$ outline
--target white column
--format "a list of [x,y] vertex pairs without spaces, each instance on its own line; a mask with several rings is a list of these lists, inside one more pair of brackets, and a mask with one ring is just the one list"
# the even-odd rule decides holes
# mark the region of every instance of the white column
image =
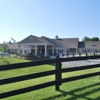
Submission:
[[80,53],[82,53],[82,49],[80,47]]
[[18,45],[18,53],[20,53],[20,45]]
[[22,49],[22,54],[24,54],[24,49]]
[[54,47],[53,45],[52,51],[54,54]]
[[35,56],[37,56],[37,45],[35,45]]
[[58,49],[56,49],[56,53],[58,53]]
[[10,55],[12,51],[10,47]]
[[66,54],[66,47],[64,50],[64,54]]
[[28,53],[28,44],[27,46],[27,55]]
[[44,55],[46,58],[47,54],[47,45],[45,43],[45,51]]
[[31,52],[31,48],[28,48],[29,52],[30,54]]
[[77,47],[76,49],[76,53],[79,53],[77,51]]

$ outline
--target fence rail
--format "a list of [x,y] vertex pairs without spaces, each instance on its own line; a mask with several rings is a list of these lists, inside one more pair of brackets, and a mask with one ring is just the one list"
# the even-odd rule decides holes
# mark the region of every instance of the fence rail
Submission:
[[25,88],[20,89],[7,92],[2,93],[0,94],[0,98],[4,98],[12,96],[19,94],[25,93],[31,91],[32,91],[43,88],[50,86],[55,85],[56,90],[59,90],[59,87],[62,83],[67,82],[73,81],[76,80],[90,77],[100,75],[100,72],[91,73],[83,75],[76,76],[62,79],[62,73],[76,71],[88,69],[100,67],[100,64],[91,65],[76,67],[70,68],[66,68],[62,69],[61,67],[61,65],[62,67],[61,62],[70,61],[76,61],[83,60],[92,59],[96,59],[100,58],[100,56],[96,55],[98,56],[93,56],[79,57],[65,58],[61,58],[46,60],[37,61],[24,63],[15,64],[7,65],[0,66],[0,71],[4,71],[13,69],[17,69],[29,67],[39,67],[36,65],[50,64],[55,63],[55,70],[48,71],[36,73],[32,74],[24,75],[16,77],[7,78],[5,79],[0,79],[0,85],[5,85],[11,83],[27,80],[36,78],[50,75],[55,75],[55,80],[50,82],[45,83],[33,86],[32,86]]

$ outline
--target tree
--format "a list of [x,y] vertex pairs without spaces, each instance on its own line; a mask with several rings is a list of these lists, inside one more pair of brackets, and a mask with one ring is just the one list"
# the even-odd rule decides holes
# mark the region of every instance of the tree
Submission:
[[0,46],[0,51],[2,52],[6,52],[6,46]]
[[85,42],[86,41],[90,41],[92,39],[88,38],[90,37],[84,36],[85,37],[81,40]]
[[11,40],[10,42],[9,40],[9,44],[12,44]]
[[5,44],[7,42],[5,41],[2,43]]
[[91,41],[99,41],[99,38],[98,37],[95,37],[91,38]]
[[94,37],[90,38],[86,36],[83,36],[85,37],[81,40],[85,42],[86,41],[99,41],[99,38],[98,37]]
[[7,50],[6,46],[2,47],[4,48],[4,52],[6,52],[6,48]]
[[4,52],[4,50],[3,46],[0,46],[0,51],[3,52]]

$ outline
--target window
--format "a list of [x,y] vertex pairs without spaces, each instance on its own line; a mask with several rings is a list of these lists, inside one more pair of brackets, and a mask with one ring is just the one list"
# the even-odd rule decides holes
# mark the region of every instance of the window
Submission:
[[35,38],[31,37],[29,39],[31,40]]
[[91,44],[91,46],[95,46],[95,44]]

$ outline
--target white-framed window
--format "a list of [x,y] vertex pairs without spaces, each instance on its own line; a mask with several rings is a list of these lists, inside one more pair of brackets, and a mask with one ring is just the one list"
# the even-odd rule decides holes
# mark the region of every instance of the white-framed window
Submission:
[[89,52],[89,50],[87,49],[84,51]]
[[35,38],[31,37],[29,39],[31,40]]

